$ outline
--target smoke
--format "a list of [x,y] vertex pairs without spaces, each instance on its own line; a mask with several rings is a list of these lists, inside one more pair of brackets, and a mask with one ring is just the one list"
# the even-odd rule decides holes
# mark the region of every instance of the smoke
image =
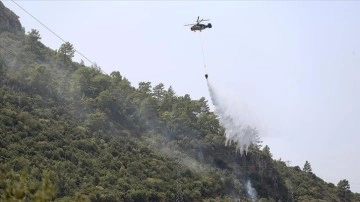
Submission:
[[235,105],[228,103],[226,99],[220,95],[210,83],[207,79],[207,83],[211,99],[212,102],[215,108],[215,113],[219,118],[220,123],[225,129],[226,143],[224,144],[228,145],[235,142],[238,152],[239,150],[241,154],[247,153],[249,145],[256,143],[258,140],[257,131],[255,128],[251,127],[250,120],[245,114],[246,113],[240,114],[236,109]]
[[247,180],[246,185],[246,189],[249,196],[253,202],[257,201],[257,194],[255,189],[253,188],[251,183],[250,180]]

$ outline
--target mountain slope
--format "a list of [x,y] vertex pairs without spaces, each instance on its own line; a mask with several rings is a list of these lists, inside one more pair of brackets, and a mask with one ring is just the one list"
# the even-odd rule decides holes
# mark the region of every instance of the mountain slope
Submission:
[[18,16],[9,9],[5,7],[1,1],[0,2],[0,33],[4,31],[7,31],[13,33],[20,32],[22,31],[22,27],[21,24],[18,19]]
[[[297,196],[290,185],[297,186],[295,176],[305,174],[301,171],[286,175],[291,169],[273,160],[268,153],[259,149],[261,145],[253,145],[246,157],[236,153],[235,145],[225,146],[224,130],[220,125],[215,115],[211,112],[205,99],[194,100],[188,95],[178,96],[170,86],[167,90],[163,84],[152,85],[148,82],[140,82],[138,87],[133,87],[129,81],[116,70],[109,75],[103,73],[99,67],[95,66],[88,67],[72,61],[64,52],[51,50],[41,43],[35,31],[25,35],[16,23],[17,16],[10,13],[2,18],[12,21],[0,33],[0,197],[2,201],[20,200],[49,201],[173,201],[182,199],[186,201],[250,201],[256,198],[260,201],[293,201]],[[333,193],[337,188],[323,186],[326,199],[340,201],[339,196]],[[301,195],[307,199],[317,199],[311,192],[305,190]],[[322,180],[314,178],[318,183]],[[257,193],[251,192],[253,187]],[[351,193],[352,200],[356,196]]]

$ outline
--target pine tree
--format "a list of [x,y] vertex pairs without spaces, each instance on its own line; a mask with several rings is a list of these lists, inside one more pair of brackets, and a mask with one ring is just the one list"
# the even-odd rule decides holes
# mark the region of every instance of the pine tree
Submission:
[[344,179],[342,180],[340,180],[337,185],[338,190],[337,190],[339,198],[340,196],[341,201],[350,201],[350,196],[351,192],[350,189],[350,185],[348,181],[349,180]]
[[307,161],[306,161],[304,165],[303,170],[305,172],[312,172],[311,164]]
[[67,60],[71,61],[71,57],[72,58],[74,57],[75,49],[74,49],[72,44],[68,42],[64,42],[66,43],[63,43],[60,47],[58,51],[64,58],[66,60]]
[[38,43],[41,38],[41,37],[38,30],[34,29],[30,29],[32,30],[29,32],[28,31],[28,36],[27,40],[29,47],[30,45],[30,50],[33,52],[39,52],[39,48]]
[[265,145],[265,146],[262,150],[266,155],[272,158],[272,153],[271,155],[270,149],[268,145]]

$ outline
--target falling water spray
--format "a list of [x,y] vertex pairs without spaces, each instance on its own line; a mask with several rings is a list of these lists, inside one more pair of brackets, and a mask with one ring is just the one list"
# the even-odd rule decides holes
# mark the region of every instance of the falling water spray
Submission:
[[225,98],[220,96],[219,94],[213,86],[207,78],[207,83],[211,100],[215,108],[215,113],[219,118],[220,123],[225,129],[226,141],[226,145],[233,143],[235,143],[238,151],[240,151],[241,155],[245,152],[246,154],[250,145],[255,143],[258,139],[257,132],[254,128],[250,126],[249,122],[250,121],[240,115],[234,108],[234,106],[229,104]]

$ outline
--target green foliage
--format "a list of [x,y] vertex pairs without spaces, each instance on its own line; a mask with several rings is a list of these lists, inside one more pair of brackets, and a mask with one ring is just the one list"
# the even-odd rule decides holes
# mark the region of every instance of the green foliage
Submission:
[[41,38],[41,37],[38,30],[34,29],[31,29],[30,33],[29,31],[28,34],[28,38],[29,42],[34,44],[40,40]]
[[270,149],[268,145],[265,145],[263,149],[262,150],[265,154],[271,158],[272,158],[272,153],[271,155]]
[[3,167],[0,173],[1,179],[2,179],[1,184],[1,188],[4,190],[0,196],[2,201],[30,201],[28,200],[37,201],[48,201],[52,200],[55,196],[56,192],[50,172],[44,171],[41,181],[33,176],[29,176],[26,170],[22,170],[21,172],[17,173],[11,170],[6,172],[6,168]]
[[74,56],[75,50],[73,46],[70,42],[66,42],[62,44],[61,45],[58,51],[64,60],[65,61],[71,61],[71,60]]
[[253,185],[262,201],[289,201],[296,200],[309,201],[313,199],[337,200],[338,196],[333,191],[341,188],[325,186],[316,176],[294,168],[287,168],[285,164],[271,160],[270,148],[266,146],[260,151],[260,140],[245,157],[236,154],[235,145],[225,146],[224,128],[221,127],[215,114],[211,112],[205,98],[194,100],[187,94],[179,97],[171,87],[167,88],[162,84],[153,85],[149,82],[140,82],[137,88],[133,87],[130,82],[117,71],[113,72],[109,75],[103,73],[96,64],[91,67],[71,62],[75,50],[69,42],[63,44],[59,50],[61,58],[57,58],[56,52],[45,47],[39,42],[40,36],[36,30],[32,30],[27,36],[0,34],[0,45],[9,47],[11,51],[0,50],[0,77],[2,82],[0,88],[0,196],[3,201],[21,200],[30,201],[175,201],[180,184],[184,201],[233,201],[237,199],[244,201],[250,201],[246,191],[245,179],[251,179]]
[[311,173],[312,171],[311,165],[307,160],[304,165],[303,170],[304,172],[308,172]]
[[340,180],[337,185],[338,190],[337,190],[339,198],[342,200],[340,201],[351,201],[351,194],[352,194],[350,190],[350,185],[348,181],[349,180],[344,179],[342,180]]
[[347,180],[341,180],[336,188],[332,183],[326,183],[321,179],[311,172],[307,172],[304,170],[300,170],[299,166],[291,167],[287,167],[285,163],[279,160],[280,161],[275,161],[276,168],[284,179],[285,179],[286,185],[289,190],[292,197],[294,201],[355,201],[359,201],[360,199],[358,195],[351,193],[349,184]]
[[27,42],[30,47],[30,51],[35,52],[39,52],[39,41],[41,38],[41,37],[38,30],[34,29],[31,29],[30,33],[29,31],[27,37]]
[[0,83],[3,83],[5,78],[6,78],[7,68],[6,61],[5,63],[4,57],[3,59],[0,55]]

